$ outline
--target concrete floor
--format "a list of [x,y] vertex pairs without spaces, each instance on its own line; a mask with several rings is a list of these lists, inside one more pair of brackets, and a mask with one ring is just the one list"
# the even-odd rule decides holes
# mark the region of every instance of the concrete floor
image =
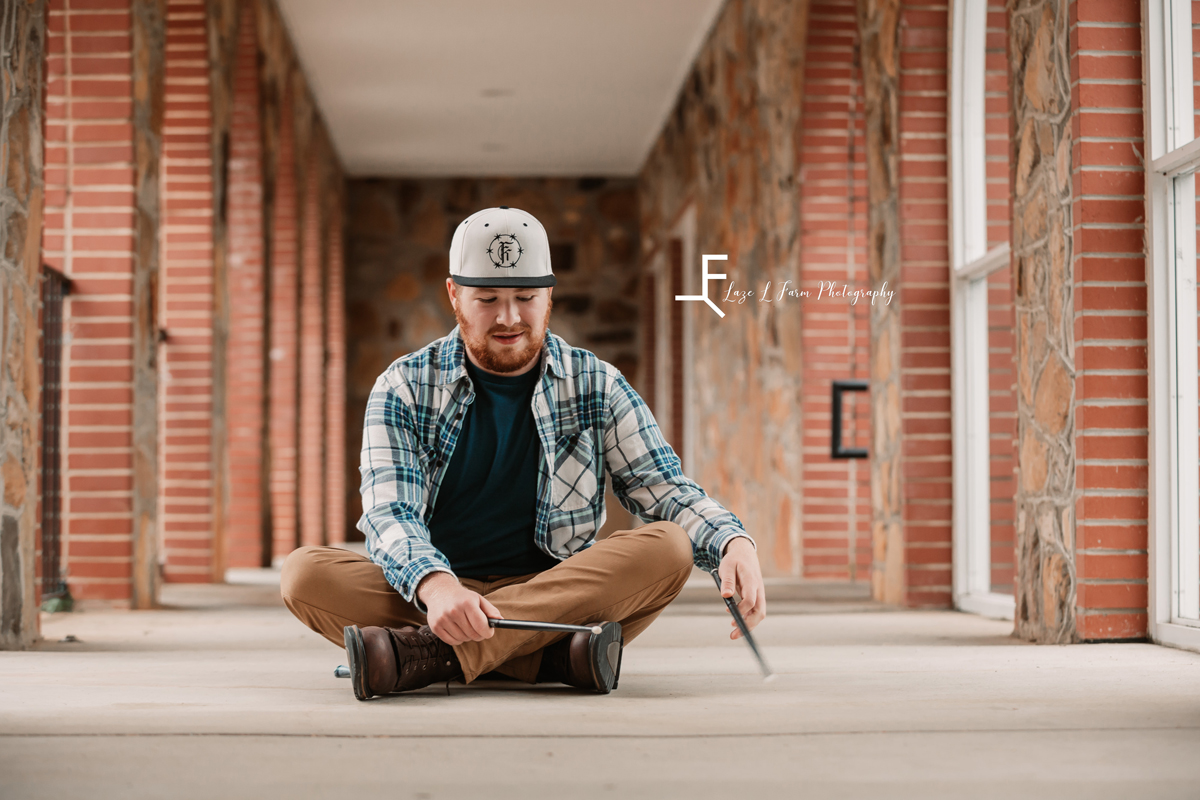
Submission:
[[138,613],[96,610],[44,616],[45,645],[31,652],[0,653],[0,798],[333,797],[448,798],[657,798],[684,797],[1063,798],[1200,797],[1200,655],[1150,645],[1032,646],[1010,638],[1011,624],[956,613],[887,611],[864,601],[858,591],[772,585],[767,618],[755,632],[778,678],[763,683],[744,643],[728,640],[728,614],[702,575],[624,655],[620,688],[608,696],[581,693],[568,687],[494,682],[443,685],[360,704],[332,673],[345,654],[294,622],[263,575],[247,574],[243,585],[166,588],[164,610]]

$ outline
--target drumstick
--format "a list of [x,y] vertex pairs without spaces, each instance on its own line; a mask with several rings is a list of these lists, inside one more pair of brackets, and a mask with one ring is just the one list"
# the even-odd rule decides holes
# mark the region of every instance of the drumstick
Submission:
[[[722,598],[733,615],[736,624],[742,636],[750,647],[759,665],[764,677],[764,681],[772,681],[774,676],[756,645],[735,602],[732,597],[725,598],[722,594]],[[720,592],[722,583],[717,570],[713,569],[711,573]]]
[[524,620],[517,620],[488,618],[489,627],[542,631],[571,632],[583,632],[598,635],[603,631],[602,626],[587,626]]

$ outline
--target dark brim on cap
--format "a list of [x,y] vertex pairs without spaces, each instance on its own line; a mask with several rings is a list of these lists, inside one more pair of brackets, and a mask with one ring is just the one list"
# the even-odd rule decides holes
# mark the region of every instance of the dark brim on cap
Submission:
[[456,284],[464,286],[506,288],[549,287],[556,286],[556,276],[552,275],[528,277],[510,277],[476,278],[454,275],[450,276]]

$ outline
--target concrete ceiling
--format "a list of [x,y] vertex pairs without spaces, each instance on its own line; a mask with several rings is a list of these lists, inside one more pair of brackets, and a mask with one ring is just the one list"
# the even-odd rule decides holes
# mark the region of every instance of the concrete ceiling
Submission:
[[305,72],[347,171],[354,176],[630,176],[639,171],[724,0],[437,0],[279,0]]

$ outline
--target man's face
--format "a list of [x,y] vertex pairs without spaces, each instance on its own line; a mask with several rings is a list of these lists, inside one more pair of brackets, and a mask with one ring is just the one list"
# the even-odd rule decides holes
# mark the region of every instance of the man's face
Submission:
[[521,375],[536,364],[543,345],[552,306],[552,287],[530,288],[499,288],[460,286],[447,278],[447,286],[469,358],[477,366],[492,374]]

